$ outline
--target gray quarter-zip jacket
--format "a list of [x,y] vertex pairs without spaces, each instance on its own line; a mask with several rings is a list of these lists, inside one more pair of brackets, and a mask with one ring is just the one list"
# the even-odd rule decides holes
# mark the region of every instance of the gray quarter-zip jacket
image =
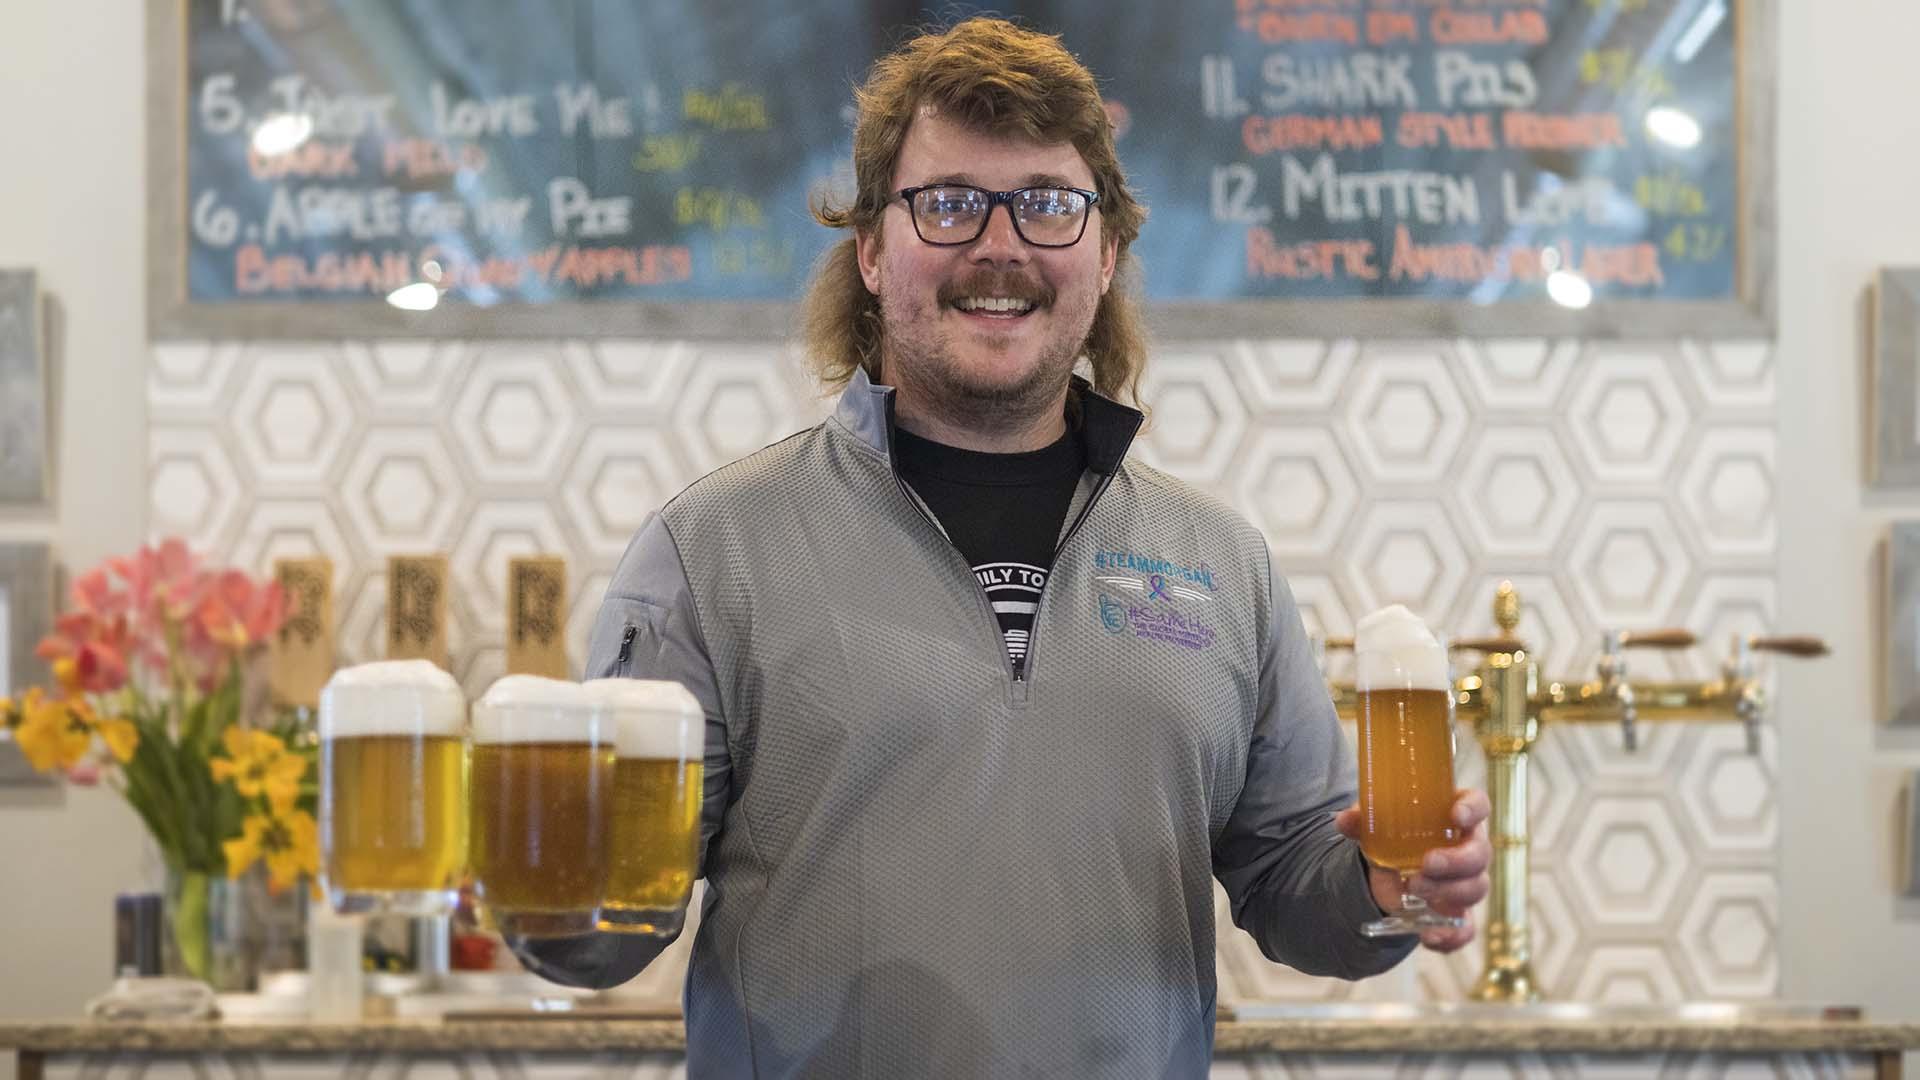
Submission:
[[[1269,957],[1305,972],[1355,978],[1386,970],[1412,949],[1410,938],[1378,944],[1356,930],[1377,913],[1357,848],[1333,829],[1331,815],[1354,800],[1354,765],[1292,600],[1257,529],[1215,499],[1125,456],[1141,415],[1075,384],[1089,458],[1036,613],[1024,677],[1015,680],[995,617],[968,564],[891,466],[892,391],[856,373],[829,420],[710,474],[675,497],[639,530],[609,587],[592,636],[587,675],[677,679],[699,698],[707,717],[702,873],[708,883],[684,992],[690,1077],[1184,1077],[1205,1074],[1211,1055],[1216,982],[1211,876],[1222,881],[1236,921]],[[609,935],[516,945],[531,968],[562,983],[610,987],[633,977],[666,942]]]

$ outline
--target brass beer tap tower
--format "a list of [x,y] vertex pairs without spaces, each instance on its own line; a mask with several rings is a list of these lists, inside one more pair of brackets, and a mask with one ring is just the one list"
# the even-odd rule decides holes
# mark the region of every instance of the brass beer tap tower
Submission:
[[[1493,857],[1486,917],[1484,967],[1468,996],[1476,1001],[1518,1003],[1541,1000],[1542,991],[1530,965],[1528,756],[1544,724],[1585,723],[1619,724],[1627,750],[1636,749],[1642,723],[1739,721],[1745,727],[1748,752],[1757,753],[1765,698],[1753,666],[1756,653],[1815,658],[1829,652],[1819,637],[1737,637],[1717,679],[1701,682],[1630,682],[1624,650],[1631,648],[1681,649],[1695,645],[1696,637],[1685,629],[1607,632],[1594,681],[1576,684],[1550,680],[1543,688],[1537,664],[1515,633],[1520,619],[1520,599],[1509,581],[1497,589],[1492,611],[1500,633],[1492,637],[1453,640],[1449,650],[1481,653],[1483,660],[1475,671],[1454,680],[1457,718],[1470,720],[1486,758]],[[1357,693],[1352,683],[1330,683],[1330,691],[1342,720],[1356,721]],[[1352,639],[1326,639],[1327,649],[1352,649]]]

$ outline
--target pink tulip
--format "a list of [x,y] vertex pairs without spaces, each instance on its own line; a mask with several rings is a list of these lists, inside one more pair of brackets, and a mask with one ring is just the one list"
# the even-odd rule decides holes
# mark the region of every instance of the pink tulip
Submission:
[[239,651],[263,641],[276,631],[287,615],[287,605],[284,591],[276,581],[258,585],[242,572],[229,570],[219,575],[201,602],[197,615],[199,626],[210,639],[232,650]]
[[80,689],[93,693],[110,693],[125,686],[128,676],[126,653],[129,642],[127,621],[123,616],[105,620],[88,613],[79,612],[62,615],[56,622],[56,632],[41,641],[36,648],[37,655],[50,662],[65,658],[73,659]]
[[55,633],[39,644],[39,653],[48,660],[72,658],[76,680],[86,692],[111,692],[127,685],[130,664],[138,664],[162,679],[181,678],[207,692],[224,680],[232,660],[262,643],[276,631],[289,613],[286,595],[276,582],[255,580],[239,570],[203,570],[197,557],[176,537],[112,559],[74,579],[69,610],[57,620]]

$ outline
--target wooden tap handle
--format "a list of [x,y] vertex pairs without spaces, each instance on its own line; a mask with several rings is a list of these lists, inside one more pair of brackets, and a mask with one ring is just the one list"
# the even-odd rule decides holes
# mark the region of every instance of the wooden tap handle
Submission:
[[1824,640],[1814,634],[1770,637],[1751,637],[1748,642],[1749,648],[1756,651],[1773,652],[1795,657],[1810,658],[1825,656],[1832,652]]
[[1623,632],[1620,636],[1621,647],[1645,647],[1671,649],[1687,648],[1696,644],[1697,638],[1695,634],[1683,628],[1665,628],[1656,630]]
[[1449,650],[1475,651],[1485,653],[1514,653],[1524,651],[1526,646],[1520,639],[1508,636],[1494,636],[1496,637],[1464,638],[1449,641]]

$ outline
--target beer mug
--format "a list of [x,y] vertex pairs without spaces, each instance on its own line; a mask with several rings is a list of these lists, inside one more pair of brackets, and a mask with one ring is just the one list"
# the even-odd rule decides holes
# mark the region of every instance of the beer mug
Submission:
[[322,855],[321,884],[333,909],[344,914],[378,912],[425,916],[452,912],[466,855],[466,700],[452,676],[425,660],[400,660],[364,664],[338,670],[322,690],[318,726],[320,742],[319,836]]
[[607,859],[609,875],[599,911],[599,930],[669,937],[680,930],[698,868],[703,776],[704,713],[693,695],[676,682],[602,678],[585,685],[606,708],[614,724],[616,753],[613,788],[613,815]]
[[595,929],[596,912],[607,878],[606,854],[613,807],[614,730],[605,708],[581,684],[527,675],[509,675],[495,682],[473,707],[470,812],[472,835],[470,857],[476,896],[495,927],[510,938],[580,934]]
[[1451,816],[1455,794],[1453,764],[1453,694],[1446,651],[1425,625],[1404,606],[1395,604],[1365,617],[1356,626],[1357,716],[1362,851],[1371,862],[1399,873],[1402,893],[1399,911],[1361,927],[1366,936],[1409,934],[1426,928],[1463,926],[1465,920],[1439,914],[1411,892],[1410,884],[1428,850],[1457,843],[1461,835]]

